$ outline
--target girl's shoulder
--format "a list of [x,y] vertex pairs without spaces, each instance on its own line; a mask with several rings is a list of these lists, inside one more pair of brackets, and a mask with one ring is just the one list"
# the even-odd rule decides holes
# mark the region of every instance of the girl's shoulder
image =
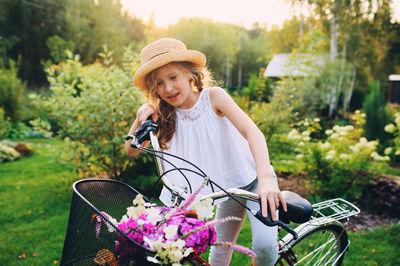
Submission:
[[224,112],[222,110],[224,105],[228,105],[232,102],[233,102],[231,97],[226,90],[220,87],[210,87],[209,89],[208,87],[209,93],[209,99],[211,106],[213,110],[219,117],[223,117],[224,116]]

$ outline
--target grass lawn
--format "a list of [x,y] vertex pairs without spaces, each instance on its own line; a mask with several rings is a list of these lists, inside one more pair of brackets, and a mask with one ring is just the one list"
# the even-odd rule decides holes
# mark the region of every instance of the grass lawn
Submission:
[[[57,159],[58,150],[62,150],[62,142],[55,140],[29,140],[35,151],[34,156],[23,158],[17,161],[0,164],[0,207],[1,211],[0,220],[3,229],[0,233],[0,265],[50,265],[59,264],[61,256],[67,223],[72,192],[71,186],[74,181],[78,179],[77,175],[71,171],[68,165],[61,164]],[[378,228],[371,231],[357,232],[350,233],[350,252],[345,256],[344,265],[400,265],[399,253],[400,243],[400,225]],[[251,247],[251,230],[247,219],[239,237],[238,244]],[[234,253],[231,265],[250,265],[250,259],[242,254]]]

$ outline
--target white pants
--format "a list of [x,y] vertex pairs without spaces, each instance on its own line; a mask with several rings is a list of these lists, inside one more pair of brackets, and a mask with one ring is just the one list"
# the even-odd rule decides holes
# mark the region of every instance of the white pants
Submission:
[[[250,213],[247,214],[250,220],[252,232],[252,250],[257,254],[256,261],[259,265],[272,265],[276,262],[278,255],[278,249],[277,234],[278,236],[277,226],[273,227],[266,226]],[[216,242],[224,242],[226,241],[235,243],[241,229],[244,220],[246,216],[246,209],[230,198],[229,199],[217,205],[216,218],[223,218],[229,216],[233,216],[241,218],[241,221],[233,221],[221,224],[216,227],[217,238]],[[229,265],[232,255],[232,249],[212,246],[209,257],[209,263],[213,266],[224,266]],[[250,209],[259,210],[259,203],[257,202],[241,199],[239,200],[247,205]],[[257,181],[244,188],[244,189],[257,194]]]

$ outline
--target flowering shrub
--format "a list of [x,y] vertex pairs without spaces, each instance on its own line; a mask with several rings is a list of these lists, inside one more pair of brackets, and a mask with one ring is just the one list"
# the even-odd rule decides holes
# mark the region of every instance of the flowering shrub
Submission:
[[[232,247],[233,249],[247,254],[254,257],[256,255],[249,249],[228,243],[216,243],[216,232],[213,226],[226,222],[241,219],[236,217],[230,217],[208,221],[206,220],[213,217],[213,208],[211,199],[200,201],[195,198],[201,188],[200,188],[178,207],[159,207],[144,201],[143,197],[140,193],[133,201],[133,206],[127,208],[127,212],[119,222],[104,212],[101,214],[107,218],[107,221],[100,216],[97,216],[96,231],[96,236],[98,238],[102,221],[106,224],[110,232],[116,231],[116,226],[130,238],[144,247],[156,251],[153,261],[162,265],[178,265],[190,255],[196,256],[205,252],[208,247],[213,244]],[[114,255],[109,257],[116,258],[120,261],[128,260],[140,251],[138,247],[133,247],[121,233],[117,232],[118,236],[118,240],[114,247]],[[105,251],[103,248],[93,261],[100,262]]]
[[[311,121],[306,120],[301,123],[300,130],[294,128],[288,135],[296,147],[297,157],[296,155],[298,169],[307,176],[307,185],[314,193],[321,197],[334,197],[341,196],[350,199],[354,199],[359,198],[363,187],[371,182],[373,178],[372,175],[365,174],[370,170],[370,162],[374,161],[378,161],[382,167],[386,166],[387,162],[390,158],[387,156],[381,156],[377,152],[378,141],[368,141],[363,135],[362,125],[366,116],[357,110],[352,118],[355,125],[340,126],[336,125],[329,129],[323,132],[318,118]],[[321,138],[326,135],[325,139]]]
[[20,153],[13,148],[6,145],[0,143],[0,163],[6,162],[8,161],[12,161],[17,159],[21,156]]
[[396,156],[400,155],[400,113],[396,112],[395,115],[394,123],[391,123],[385,126],[384,129],[387,132],[394,135],[393,143],[393,147],[387,147],[384,152],[386,156]]

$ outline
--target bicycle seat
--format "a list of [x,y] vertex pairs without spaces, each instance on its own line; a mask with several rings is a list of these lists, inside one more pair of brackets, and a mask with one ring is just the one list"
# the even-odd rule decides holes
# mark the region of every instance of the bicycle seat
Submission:
[[302,223],[307,222],[310,218],[313,212],[313,208],[310,202],[300,196],[296,193],[289,191],[281,191],[286,201],[287,207],[287,212],[284,212],[281,206],[279,208],[280,212],[279,213],[279,220],[287,224],[291,222],[298,223]]

